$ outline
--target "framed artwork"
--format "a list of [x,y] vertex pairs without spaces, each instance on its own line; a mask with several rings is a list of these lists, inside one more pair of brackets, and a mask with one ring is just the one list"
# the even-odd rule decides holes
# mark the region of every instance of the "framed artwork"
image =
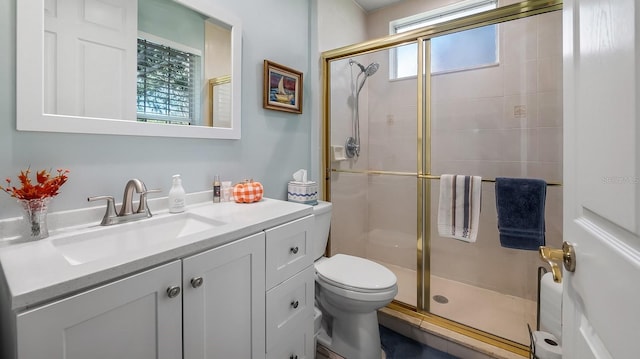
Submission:
[[302,112],[303,95],[302,91],[303,87],[303,74],[297,71],[264,59],[264,79],[263,102],[263,107],[267,109],[276,110],[301,114]]

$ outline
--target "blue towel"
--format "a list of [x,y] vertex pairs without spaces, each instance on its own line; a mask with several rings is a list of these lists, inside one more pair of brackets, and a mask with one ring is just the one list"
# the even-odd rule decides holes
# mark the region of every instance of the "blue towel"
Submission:
[[498,177],[496,181],[495,189],[498,220],[498,227],[500,234],[500,242],[503,247],[526,250],[538,250],[539,246],[545,245],[545,216],[546,182],[540,179],[506,178]]

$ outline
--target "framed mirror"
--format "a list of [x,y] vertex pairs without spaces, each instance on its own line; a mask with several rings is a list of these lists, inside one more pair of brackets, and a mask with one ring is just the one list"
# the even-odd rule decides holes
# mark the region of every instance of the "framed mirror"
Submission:
[[[21,131],[35,131],[171,137],[239,139],[241,134],[241,42],[242,30],[240,20],[225,10],[207,0],[22,0],[16,2],[17,65],[16,84],[17,129]],[[226,78],[226,96],[213,96],[209,79]],[[217,98],[221,102],[215,105],[210,102]]]

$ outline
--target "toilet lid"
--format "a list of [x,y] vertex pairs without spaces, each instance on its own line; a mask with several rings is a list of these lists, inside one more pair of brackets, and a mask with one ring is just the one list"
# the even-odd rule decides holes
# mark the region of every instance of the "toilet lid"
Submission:
[[379,290],[391,287],[396,284],[396,276],[387,268],[377,263],[363,258],[342,254],[338,254],[317,263],[316,262],[315,268],[319,277],[342,286],[366,290]]

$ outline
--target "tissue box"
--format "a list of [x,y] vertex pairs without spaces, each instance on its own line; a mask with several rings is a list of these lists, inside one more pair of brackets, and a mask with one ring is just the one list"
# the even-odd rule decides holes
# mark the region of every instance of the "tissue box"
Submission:
[[316,182],[304,182],[290,181],[288,184],[288,201],[296,202],[305,204],[316,205],[318,200],[318,186]]

